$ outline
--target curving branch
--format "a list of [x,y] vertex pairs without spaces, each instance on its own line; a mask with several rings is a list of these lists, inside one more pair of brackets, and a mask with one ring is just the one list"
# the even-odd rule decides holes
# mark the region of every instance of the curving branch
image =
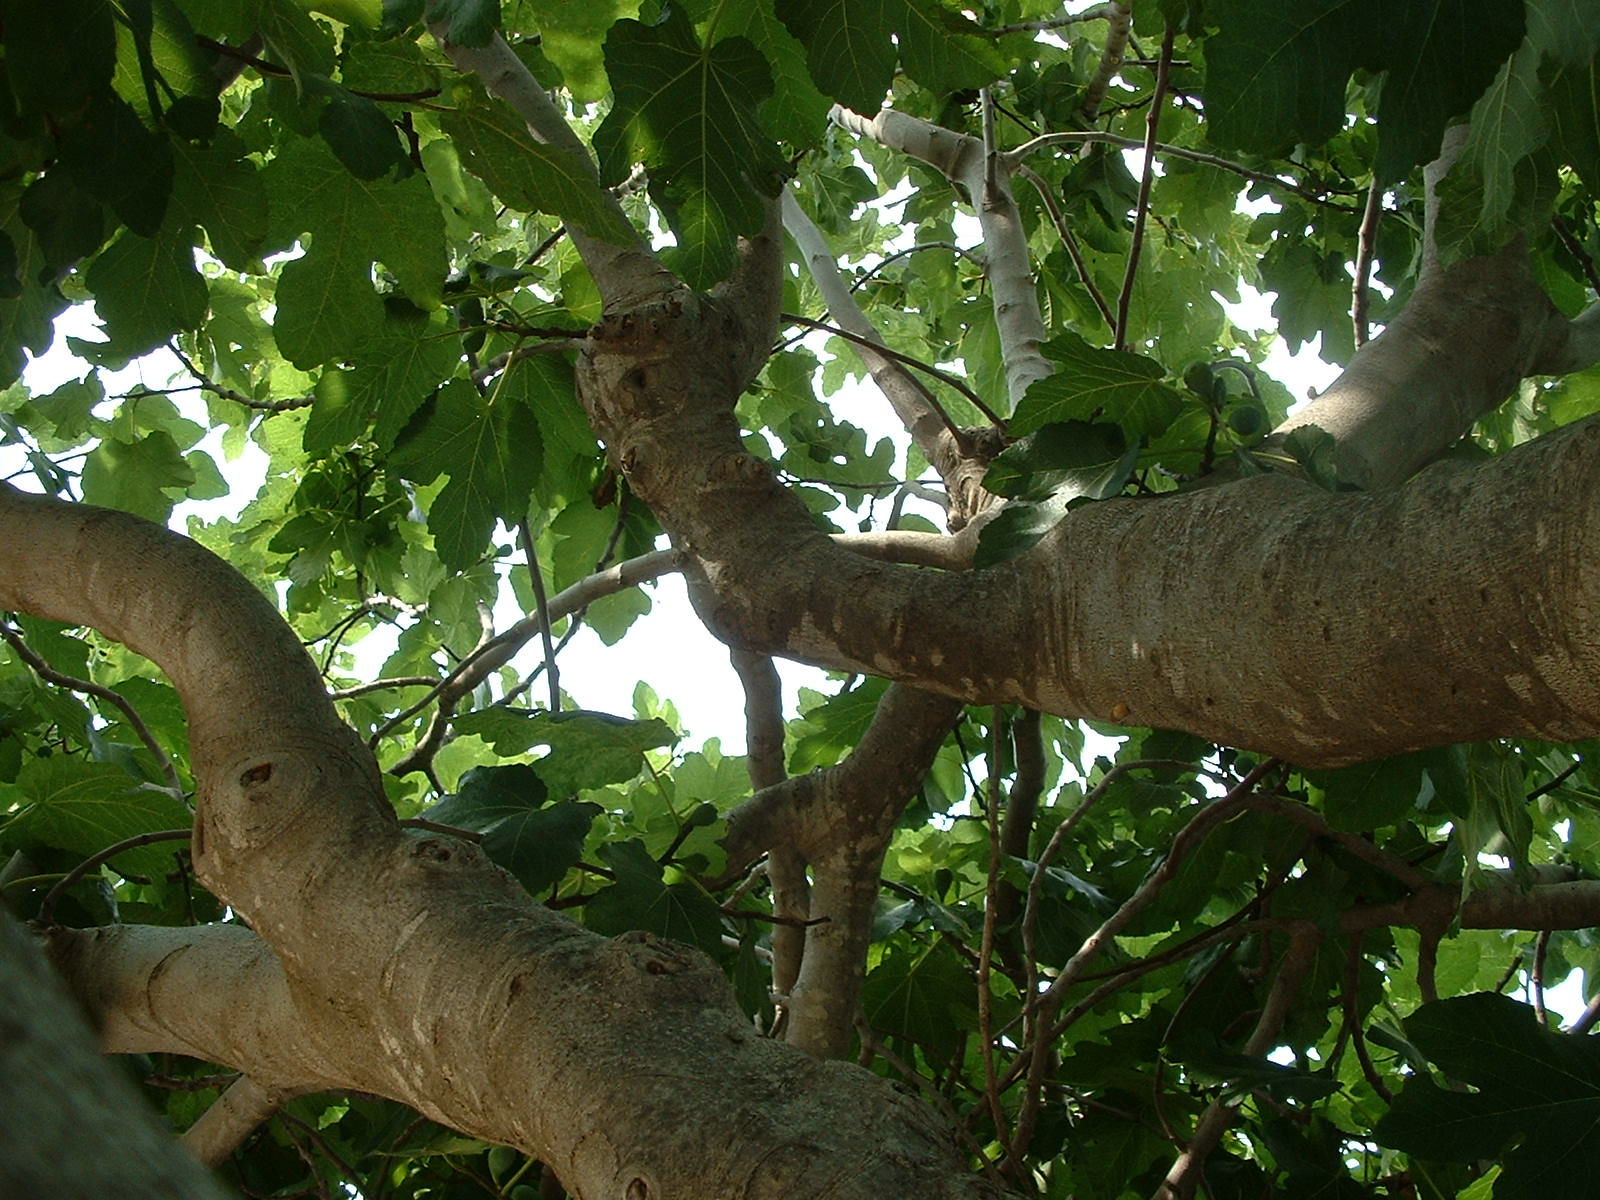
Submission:
[[835,105],[830,118],[842,128],[921,159],[945,175],[973,207],[980,224],[986,277],[990,286],[1011,404],[1015,407],[1032,383],[1051,374],[1054,369],[1039,349],[1046,335],[1024,227],[1011,190],[1012,159],[987,152],[981,140],[887,108],[870,118]]

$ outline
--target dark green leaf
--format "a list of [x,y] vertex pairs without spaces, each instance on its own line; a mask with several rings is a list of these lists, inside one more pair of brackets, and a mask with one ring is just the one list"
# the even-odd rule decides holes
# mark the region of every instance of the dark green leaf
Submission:
[[1600,1166],[1600,1141],[1592,1135],[1600,1120],[1600,1041],[1544,1030],[1531,1008],[1494,993],[1477,993],[1427,1004],[1406,1020],[1406,1032],[1414,1044],[1447,1076],[1475,1089],[1469,1092],[1444,1089],[1422,1076],[1411,1079],[1373,1132],[1379,1141],[1424,1158],[1448,1161],[1472,1161],[1495,1156],[1510,1143],[1494,1193],[1496,1200],[1577,1200],[1588,1195]]
[[604,182],[622,183],[636,162],[648,166],[650,195],[662,209],[679,243],[669,262],[690,286],[705,288],[725,277],[735,265],[735,236],[756,234],[765,222],[768,198],[776,196],[788,173],[787,164],[756,118],[756,107],[773,92],[770,71],[756,47],[744,38],[728,38],[704,48],[681,10],[670,6],[656,26],[626,19],[613,26],[606,39],[606,65],[614,87],[614,106],[593,137]]
[[1055,373],[1031,385],[1008,424],[1013,434],[1024,435],[1051,423],[1070,421],[1114,421],[1132,437],[1153,438],[1167,427],[1183,407],[1182,395],[1163,381],[1165,369],[1152,359],[1131,353],[1094,347],[1078,335],[1069,331],[1057,334],[1042,346],[1044,353],[1060,365]]
[[708,953],[721,954],[722,919],[717,906],[704,892],[688,883],[665,884],[662,867],[651,858],[638,838],[602,846],[600,855],[615,874],[617,882],[596,892],[584,909],[585,924],[601,933],[614,935],[634,930],[641,930],[688,943]]
[[499,28],[501,15],[499,0],[427,0],[427,19],[430,23],[448,21],[447,36],[449,40],[464,46],[480,46],[486,44]]

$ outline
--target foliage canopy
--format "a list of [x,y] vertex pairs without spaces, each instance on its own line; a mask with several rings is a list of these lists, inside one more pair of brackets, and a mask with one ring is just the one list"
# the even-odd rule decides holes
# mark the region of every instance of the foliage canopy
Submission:
[[[614,645],[650,607],[648,582],[697,553],[615,443],[608,459],[579,383],[592,326],[660,292],[650,268],[723,296],[786,200],[778,338],[733,407],[746,446],[829,533],[938,533],[929,494],[971,529],[965,564],[1002,570],[1098,500],[1176,495],[1203,478],[1293,470],[1333,495],[1360,486],[1325,430],[1287,423],[1292,396],[1260,367],[1277,337],[1342,366],[1361,359],[1427,279],[1511,247],[1561,316],[1580,319],[1600,293],[1600,25],[1588,0],[1140,0],[1068,12],[1043,0],[248,0],[0,0],[0,467],[29,490],[176,524],[272,598],[379,765],[395,813],[466,832],[528,891],[600,934],[643,930],[697,947],[725,969],[745,1016],[781,1038],[798,955],[839,954],[842,1003],[810,1044],[921,1088],[958,1132],[965,1155],[1022,1193],[1085,1199],[1155,1194],[1186,1157],[1211,1196],[1587,1195],[1596,1095],[1593,1045],[1553,1027],[1542,993],[1575,972],[1597,990],[1600,775],[1571,738],[1476,741],[1317,770],[1138,721],[1125,702],[1043,715],[975,689],[946,714],[908,716],[907,747],[933,733],[879,828],[806,843],[818,896],[836,873],[871,893],[858,913],[786,907],[778,874],[753,873],[727,818],[796,779],[836,779],[877,754],[899,685],[841,669],[774,733],[760,663],[740,665],[751,696],[751,753],[683,741],[672,701],[641,685],[631,714],[584,712],[561,700],[557,654],[581,621]],[[155,831],[187,828],[198,782],[183,703],[157,665],[94,629],[32,616],[22,601],[0,627],[0,888],[10,909],[74,926],[195,926],[238,919]],[[224,1168],[246,1195],[359,1193],[384,1198],[559,1195],[551,1168],[420,1119],[390,1098],[294,1097]],[[1600,411],[1600,370],[1576,361],[1558,376],[1517,369],[1448,453],[1466,464],[1497,456]],[[216,1068],[164,1054],[138,1064],[176,1128],[187,1128],[217,1095]],[[68,339],[83,376],[39,395],[21,377],[69,306],[92,300],[102,337]],[[232,517],[205,520],[180,506],[229,496],[228,460],[251,447],[265,478]],[[880,441],[858,414],[870,370],[913,434]],[[109,394],[106,374],[154,354],[172,382]],[[1244,639],[1205,647],[1212,667],[1248,672],[1270,649]],[[1239,327],[1241,284],[1270,294],[1275,331]],[[1430,190],[1423,173],[1453,125],[1456,158]],[[812,918],[860,933],[841,953],[806,924]],[[990,615],[976,606],[950,619],[977,638]],[[1083,716],[1119,744],[1086,753]],[[976,501],[937,448],[950,434]]]

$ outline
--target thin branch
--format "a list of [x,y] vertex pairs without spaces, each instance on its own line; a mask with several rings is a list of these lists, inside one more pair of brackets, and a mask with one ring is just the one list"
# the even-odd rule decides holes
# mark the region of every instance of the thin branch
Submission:
[[1358,251],[1352,288],[1352,318],[1355,345],[1359,348],[1369,340],[1369,326],[1370,278],[1378,228],[1382,211],[1382,190],[1375,176],[1368,190],[1358,237]]
[[1108,329],[1115,335],[1116,317],[1088,270],[1087,263],[1049,184],[1036,171],[1019,163],[1016,171],[1032,183],[1039,194],[1054,227],[1075,267],[1078,277],[1105,320]]
[[1002,1105],[995,1060],[995,1041],[990,980],[995,948],[1002,855],[999,812],[1001,807],[1000,777],[1002,709],[997,705],[991,710],[989,768],[986,815],[989,850],[984,912],[977,970],[977,991],[980,1050],[985,1086],[985,1094],[994,1128],[994,1138],[1001,1148],[1003,1161],[1017,1165],[1007,1134],[1007,1124]]
[[[1292,1004],[1306,975],[1314,963],[1322,938],[1320,931],[1308,923],[1302,925],[1292,934],[1272,988],[1252,1034],[1243,1048],[1244,1055],[1262,1057],[1275,1047]],[[1194,1135],[1155,1193],[1155,1200],[1185,1200],[1194,1193],[1206,1160],[1232,1122],[1235,1109],[1219,1097],[1212,1101],[1199,1120]]]
[[186,828],[142,833],[122,840],[97,852],[80,862],[55,883],[43,898],[36,918],[41,925],[52,925],[54,908],[62,895],[88,873],[121,853],[144,846],[165,841],[188,840],[192,835],[192,829]]
[[[310,407],[314,402],[314,396],[308,395],[275,401],[263,401],[215,383],[186,355],[180,350],[174,339],[168,339],[167,348],[194,379],[199,389],[256,411],[272,414]],[[150,394],[155,394],[153,389],[146,389]]]
[[1593,290],[1600,294],[1600,269],[1593,258],[1586,250],[1562,218],[1558,215],[1552,215],[1551,220],[1552,227],[1568,252],[1574,257]]
[[528,522],[524,519],[517,524],[522,543],[537,608],[534,616],[537,620],[543,648],[549,700],[549,711],[553,714],[561,712],[559,672],[551,631],[549,604],[533,537]]
[[[1329,189],[1319,193],[1295,181],[1272,173],[1254,170],[1222,157],[1166,143],[1157,143],[1153,148],[1158,155],[1212,166],[1260,183],[1283,188],[1310,201],[1350,211],[1352,207],[1327,199],[1332,194],[1353,194],[1347,190]],[[1006,152],[1006,157],[1014,164],[1042,149],[1061,144],[1102,144],[1127,149],[1144,149],[1145,141],[1096,130],[1067,130],[1043,134]]]
[[1148,215],[1150,194],[1154,176],[1155,150],[1160,119],[1168,85],[1170,65],[1175,35],[1175,27],[1169,22],[1165,28],[1154,90],[1147,118],[1143,171],[1140,183],[1134,223],[1124,279],[1118,303],[1114,345],[1117,350],[1125,350],[1127,346],[1129,313]]
[[[1028,1030],[1032,1043],[1027,1086],[1017,1118],[1014,1147],[1017,1154],[1025,1153],[1036,1123],[1049,1061],[1050,1041],[1038,1032],[1052,1023],[1067,991],[1079,981],[1089,962],[1150,904],[1196,846],[1217,826],[1250,806],[1257,783],[1281,766],[1277,758],[1268,758],[1251,771],[1223,797],[1204,805],[1174,838],[1162,862],[1146,876],[1134,893],[1082,943],[1047,989],[1037,999],[1033,1027]],[[1042,855],[1029,891],[1029,908],[1035,908],[1047,857]],[[1090,802],[1104,794],[1106,779],[1086,797],[1069,821],[1074,824]],[[1051,846],[1059,846],[1059,839],[1053,836]],[[1194,770],[1192,765],[1184,764],[1183,769]]]
[[[838,336],[857,344],[865,346],[933,376],[959,392],[999,429],[1005,429],[1005,421],[966,384],[954,376],[933,365],[832,324],[785,311],[780,317],[783,321],[802,325]],[[948,415],[934,402],[943,421],[953,435],[961,437],[961,432]]]
[[117,691],[93,681],[68,675],[53,668],[27,645],[18,631],[5,624],[0,624],[0,635],[20,658],[44,681],[95,697],[113,705],[121,712],[126,722],[150,753],[173,795],[181,798],[185,792],[175,766],[133,705]]
[[1545,997],[1545,972],[1546,960],[1551,934],[1550,930],[1541,930],[1536,937],[1534,958],[1531,975],[1531,986],[1534,1012],[1539,1024],[1548,1028],[1549,1020]]
[[1009,34],[1023,32],[1046,32],[1093,20],[1110,19],[1118,6],[1109,2],[1095,5],[1080,12],[1049,18],[1044,18],[1014,23],[993,28],[983,31],[989,36],[998,38]]

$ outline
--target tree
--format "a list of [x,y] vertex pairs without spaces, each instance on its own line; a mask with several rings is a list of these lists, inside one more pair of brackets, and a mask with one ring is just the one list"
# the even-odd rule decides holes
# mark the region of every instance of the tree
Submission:
[[[193,1152],[248,1195],[688,1197],[1558,1195],[1591,1177],[1596,1004],[1558,1033],[1543,989],[1596,963],[1600,653],[1595,546],[1600,362],[1600,29],[1582,1],[1161,0],[1100,4],[672,0],[399,0],[0,1],[0,450],[17,486],[0,482],[0,883],[112,1051],[126,1055]],[[578,711],[561,693],[558,651],[582,621],[616,642],[675,571],[745,684],[749,752],[681,745],[671,704],[641,688],[631,715]],[[1228,315],[1242,281],[1271,294],[1278,334],[1345,366],[1334,386],[1300,406],[1261,367],[1271,342]],[[92,298],[105,338],[73,341],[85,376],[42,396],[17,381],[69,305]],[[215,449],[262,451],[267,477],[238,517],[166,528],[178,501],[226,494]],[[165,348],[180,367],[170,387],[108,396],[101,373]],[[872,444],[840,388],[868,376],[906,435]],[[784,720],[773,656],[837,673]],[[18,1045],[56,1045],[43,999],[15,1006]],[[75,1083],[43,1091],[69,1121],[91,1098]],[[1085,723],[1122,741],[1086,754]]]

